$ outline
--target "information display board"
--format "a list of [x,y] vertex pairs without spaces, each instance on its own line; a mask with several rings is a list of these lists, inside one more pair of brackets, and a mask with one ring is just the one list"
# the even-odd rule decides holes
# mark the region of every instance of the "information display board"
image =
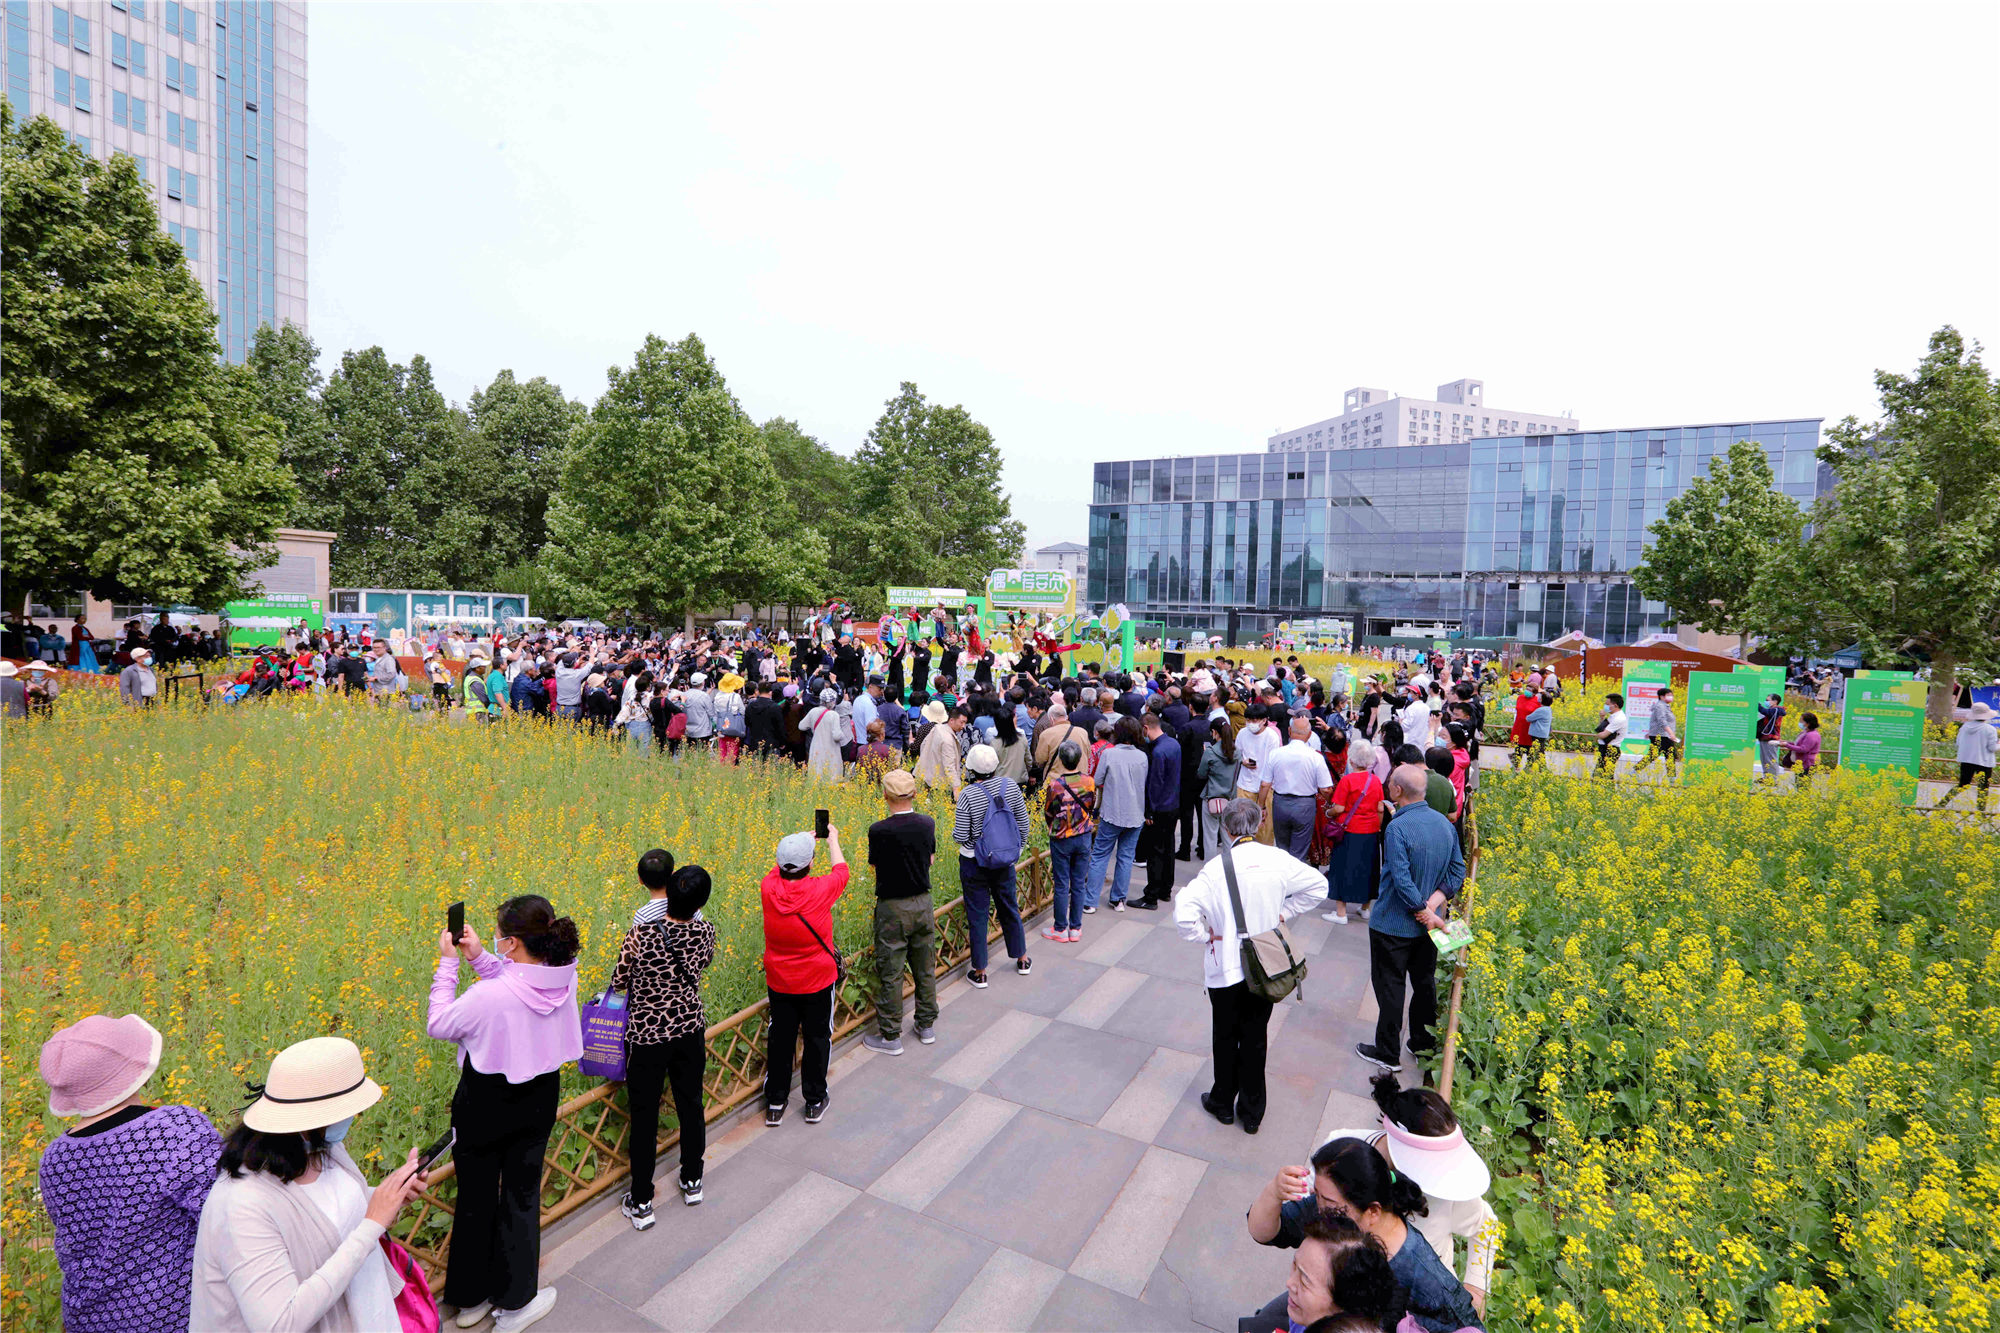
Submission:
[[296,627],[302,623],[313,629],[324,628],[323,606],[321,599],[300,594],[271,593],[255,599],[228,602],[223,609],[223,618],[229,622],[231,646],[273,646],[280,642],[286,629]]
[[1076,585],[1070,574],[1064,570],[998,569],[989,574],[986,586],[988,604],[995,610],[1036,610],[1045,612],[1068,613],[1076,610]]
[[1661,690],[1671,687],[1673,665],[1669,662],[1631,659],[1624,662],[1623,689],[1628,727],[1621,744],[1621,751],[1627,755],[1642,755],[1650,749],[1650,719],[1651,709]]
[[1753,778],[1756,753],[1755,730],[1759,689],[1749,673],[1739,672],[1693,672],[1688,677],[1687,718],[1685,732],[1685,758],[1691,771],[1698,765],[1719,767],[1747,784]]
[[892,607],[915,608],[927,609],[936,606],[950,608],[965,605],[967,598],[964,589],[955,588],[888,586],[886,604]]
[[1843,768],[1887,773],[1894,777],[1906,803],[1916,802],[1928,688],[1926,683],[1907,673],[1860,671],[1848,684],[1843,706],[1839,761]]

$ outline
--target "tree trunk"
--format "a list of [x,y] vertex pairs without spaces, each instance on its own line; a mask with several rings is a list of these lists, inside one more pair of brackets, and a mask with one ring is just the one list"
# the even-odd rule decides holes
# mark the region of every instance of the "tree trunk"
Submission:
[[1952,720],[1958,689],[1956,678],[1956,656],[1938,651],[1932,655],[1931,667],[1932,671],[1927,702],[1927,720],[1934,724],[1949,724]]
[[1749,663],[1750,641],[1751,635],[1747,630],[1738,634],[1739,643],[1737,656],[1745,663]]
[[690,609],[685,611],[683,616],[684,622],[683,629],[685,633],[691,636],[694,632],[695,628],[694,617],[692,610]]

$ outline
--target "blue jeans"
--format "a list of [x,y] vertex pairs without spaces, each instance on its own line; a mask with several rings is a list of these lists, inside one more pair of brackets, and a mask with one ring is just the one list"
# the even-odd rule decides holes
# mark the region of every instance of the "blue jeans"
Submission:
[[1016,868],[1012,865],[990,869],[980,867],[972,858],[961,856],[959,861],[961,888],[969,931],[972,970],[984,973],[988,960],[988,926],[990,913],[997,910],[1002,928],[1004,942],[1009,958],[1018,959],[1027,954],[1027,945],[1016,894]]
[[1049,839],[1050,862],[1053,886],[1053,930],[1080,928],[1080,909],[1085,900],[1086,880],[1091,862],[1092,834],[1079,834],[1069,837]]
[[1090,865],[1084,898],[1084,906],[1095,907],[1103,888],[1106,867],[1115,861],[1109,901],[1115,904],[1126,901],[1141,828],[1119,826],[1100,819],[1092,844]]
[[653,728],[649,718],[635,719],[627,724],[627,737],[633,748],[642,753],[649,752],[653,746]]

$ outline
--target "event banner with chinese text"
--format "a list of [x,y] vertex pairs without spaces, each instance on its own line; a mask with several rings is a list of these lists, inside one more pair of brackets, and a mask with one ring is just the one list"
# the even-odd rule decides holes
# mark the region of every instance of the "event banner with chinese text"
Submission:
[[1848,683],[1844,701],[1839,753],[1840,766],[1861,771],[1882,771],[1896,776],[1906,803],[1916,803],[1928,685],[1908,673],[1860,671]]
[[1716,765],[1747,784],[1752,778],[1756,753],[1755,734],[1758,688],[1750,673],[1740,672],[1694,672],[1689,674],[1685,744],[1685,757],[1691,772],[1698,766]]

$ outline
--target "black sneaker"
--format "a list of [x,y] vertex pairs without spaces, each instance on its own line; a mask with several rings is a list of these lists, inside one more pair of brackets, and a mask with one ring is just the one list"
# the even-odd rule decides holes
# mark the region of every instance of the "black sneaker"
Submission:
[[786,1112],[786,1105],[767,1106],[765,1116],[765,1123],[767,1127],[776,1127],[782,1123]]
[[1369,1043],[1358,1043],[1355,1048],[1357,1055],[1387,1072],[1396,1073],[1401,1072],[1401,1065],[1395,1060],[1384,1056],[1377,1047]]
[[1158,900],[1148,897],[1143,897],[1135,900],[1129,900],[1129,906],[1136,909],[1152,911],[1157,909],[1159,905]]
[[974,988],[981,989],[987,988],[989,984],[988,976],[984,971],[973,970],[968,972],[967,979]]
[[1224,1125],[1230,1125],[1235,1123],[1234,1111],[1227,1107],[1218,1108],[1212,1101],[1210,1094],[1203,1092],[1199,1098],[1202,1109]]
[[1024,955],[1016,961],[1016,970],[1018,975],[1029,975],[1032,970],[1032,958]]
[[1245,1119],[1240,1122],[1240,1127],[1246,1134],[1255,1135],[1259,1132],[1261,1121],[1252,1121]]
[[830,1100],[830,1093],[816,1102],[808,1102],[804,1109],[804,1119],[807,1124],[816,1124],[820,1122],[824,1115]]
[[684,1204],[688,1206],[699,1205],[703,1200],[703,1187],[700,1179],[692,1182],[681,1181],[679,1187]]
[[654,1204],[650,1201],[642,1203],[635,1203],[630,1192],[626,1192],[621,1202],[621,1210],[624,1216],[629,1219],[634,1229],[642,1232],[652,1228],[655,1224]]

